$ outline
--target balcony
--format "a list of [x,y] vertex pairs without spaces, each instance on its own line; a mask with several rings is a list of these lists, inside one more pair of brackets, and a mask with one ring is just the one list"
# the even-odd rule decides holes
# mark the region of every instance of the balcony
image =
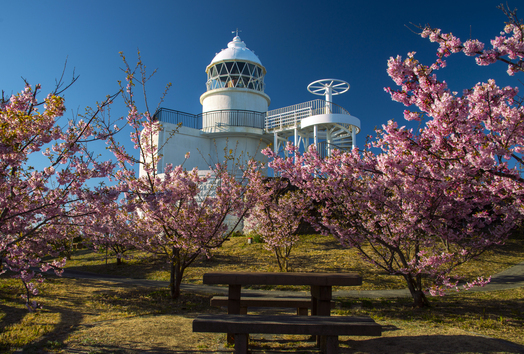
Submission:
[[320,99],[310,101],[274,110],[268,111],[265,123],[265,128],[267,132],[280,131],[295,127],[300,127],[301,120],[315,115],[328,114],[342,114],[350,116],[350,113],[342,107],[330,102]]
[[164,108],[160,108],[154,115],[154,118],[162,122],[185,126],[193,129],[206,130],[224,127],[244,127],[264,129],[265,125],[265,120],[266,114],[262,112],[243,110],[219,110],[202,113],[195,115],[188,113],[178,111]]

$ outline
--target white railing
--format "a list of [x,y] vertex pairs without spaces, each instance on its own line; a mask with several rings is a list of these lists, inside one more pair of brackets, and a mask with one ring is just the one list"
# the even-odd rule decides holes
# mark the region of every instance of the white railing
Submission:
[[345,109],[331,102],[326,102],[325,100],[318,99],[274,110],[268,111],[265,120],[265,125],[266,131],[270,131],[290,129],[290,128],[297,127],[302,119],[315,115],[330,113],[351,115]]

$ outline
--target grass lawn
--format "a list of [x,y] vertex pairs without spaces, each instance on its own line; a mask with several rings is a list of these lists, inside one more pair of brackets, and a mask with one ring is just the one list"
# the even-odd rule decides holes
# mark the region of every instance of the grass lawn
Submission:
[[[191,333],[191,320],[200,313],[223,313],[224,309],[209,308],[210,295],[185,293],[176,301],[171,300],[166,289],[115,285],[101,280],[49,278],[42,286],[39,300],[44,308],[36,313],[28,313],[20,299],[21,283],[3,276],[0,280],[0,352],[56,353],[210,353],[222,350],[233,351],[224,347],[224,334]],[[410,299],[338,299],[334,315],[368,315],[384,326],[383,337],[341,337],[341,353],[524,353],[524,288],[511,290],[492,292],[459,293],[430,299],[433,307],[426,309],[412,309]],[[292,253],[291,263],[294,271],[356,271],[363,275],[364,283],[361,289],[391,289],[404,287],[401,280],[383,274],[358,258],[352,251],[341,248],[335,240],[317,235],[306,235]],[[207,271],[234,270],[278,271],[278,267],[272,255],[263,249],[262,244],[247,245],[244,237],[236,237],[215,253],[211,259],[199,259],[194,266],[188,269],[185,282],[201,283],[202,274]],[[139,278],[168,280],[166,263],[136,252],[124,265],[116,266],[114,257],[105,258],[105,253],[95,253],[80,249],[67,266],[73,269]],[[517,237],[510,240],[507,245],[467,265],[465,269],[469,277],[494,274],[524,260],[523,237]],[[281,336],[277,337],[254,335],[251,339],[254,352],[285,352],[312,353],[317,352],[312,343],[302,336]]]

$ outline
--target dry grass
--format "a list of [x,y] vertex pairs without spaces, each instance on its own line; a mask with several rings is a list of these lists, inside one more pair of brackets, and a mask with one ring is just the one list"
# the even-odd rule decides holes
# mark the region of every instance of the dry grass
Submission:
[[[317,235],[303,235],[291,253],[291,266],[293,271],[304,272],[356,272],[362,276],[364,284],[360,287],[350,287],[354,290],[402,289],[406,287],[403,278],[386,274],[381,270],[362,260],[355,249],[343,249],[333,237]],[[265,250],[262,243],[247,244],[245,237],[234,237],[225,243],[222,248],[215,250],[212,257],[208,259],[203,257],[194,262],[192,266],[186,270],[184,277],[184,283],[201,284],[203,273],[211,271],[279,271],[276,260],[271,252]],[[168,265],[162,260],[154,258],[140,252],[132,251],[128,252],[130,257],[124,266],[118,266],[114,257],[110,255],[106,258],[106,253],[94,253],[87,250],[82,250],[66,266],[71,269],[80,269],[102,274],[116,275],[136,278],[169,281]],[[465,264],[459,269],[468,281],[482,275],[490,276],[521,262],[524,258],[523,235],[518,235],[497,249],[487,252],[478,259]],[[297,287],[277,287],[281,289],[297,289]]]
[[18,296],[19,285],[12,280],[0,279],[3,287],[0,311],[3,316],[0,321],[0,353],[14,352],[20,348],[24,348],[24,352],[33,353],[61,352],[66,353],[104,353],[171,352],[175,350],[194,350],[207,347],[213,352],[220,343],[218,335],[191,332],[191,321],[198,313],[214,311],[209,306],[209,296],[194,294],[183,294],[178,301],[171,301],[166,290],[153,288],[116,286],[108,282],[89,280],[65,279],[50,279],[42,286],[40,299],[43,309],[36,313],[27,313]]
[[[38,353],[212,353],[221,350],[232,351],[224,346],[224,334],[191,333],[191,321],[198,313],[224,311],[208,307],[210,295],[183,293],[178,301],[169,300],[167,289],[123,286],[101,281],[51,278],[42,286],[40,300],[44,308],[36,314],[28,313],[19,297],[20,284],[12,279],[0,278],[0,353],[18,352]],[[514,290],[484,293],[461,293],[431,300],[433,307],[426,309],[411,309],[411,299],[339,299],[334,314],[369,315],[385,327],[381,338],[357,337],[341,337],[341,353],[524,353],[524,288]],[[359,260],[351,251],[342,249],[333,239],[310,235],[304,236],[292,255],[292,264],[295,271],[356,271],[362,274],[364,279],[363,289],[403,288],[403,283],[396,278],[387,276]],[[231,240],[209,260],[201,259],[188,271],[186,282],[200,283],[203,272],[225,270],[277,271],[277,266],[272,255],[263,249],[261,244],[247,245],[243,236]],[[67,265],[73,268],[140,278],[168,280],[163,261],[140,257],[138,253],[123,266],[116,266],[114,258],[109,258],[107,267],[102,253],[93,253],[83,250]],[[470,264],[467,269],[468,275],[493,274],[522,261],[524,257],[522,238],[514,238],[505,246]],[[252,342],[253,352],[306,353],[317,352],[312,343],[299,336],[267,336],[253,335]]]

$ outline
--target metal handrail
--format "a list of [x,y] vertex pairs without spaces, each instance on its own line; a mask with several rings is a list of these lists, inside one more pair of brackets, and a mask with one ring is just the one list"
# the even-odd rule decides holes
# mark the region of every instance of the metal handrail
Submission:
[[264,129],[264,125],[266,113],[262,112],[243,110],[236,110],[230,109],[228,110],[222,110],[210,111],[199,114],[202,118],[203,129],[225,126],[249,127],[254,128]]
[[174,124],[176,125],[180,124],[183,126],[195,129],[202,129],[202,118],[196,115],[189,113],[174,110],[166,108],[160,108],[154,113],[153,118],[161,122]]
[[317,143],[317,152],[319,156],[319,157],[323,159],[329,155],[328,151],[333,149],[342,150],[340,151],[351,150],[346,148],[331,143],[331,144],[326,141],[322,141]]
[[192,114],[165,108],[159,108],[152,117],[161,122],[175,124],[175,125],[180,124],[186,127],[202,130],[204,128],[227,126],[251,127],[255,128],[264,129],[264,124],[266,113],[262,112],[243,110],[219,110],[206,112],[198,114]]
[[320,99],[310,101],[269,111],[267,113],[247,110],[236,110],[232,109],[211,111],[198,114],[192,114],[165,108],[161,108],[152,116],[159,121],[174,124],[180,124],[183,126],[200,130],[208,128],[213,128],[223,126],[229,126],[248,127],[264,129],[268,132],[270,131],[299,126],[301,120],[310,116],[329,113],[351,115],[348,111],[337,104]]
[[320,99],[314,100],[298,104],[269,111],[267,113],[265,124],[266,131],[282,129],[292,126],[298,126],[301,120],[310,116],[329,113],[336,114],[343,114],[350,115],[350,113],[345,109],[337,104]]

